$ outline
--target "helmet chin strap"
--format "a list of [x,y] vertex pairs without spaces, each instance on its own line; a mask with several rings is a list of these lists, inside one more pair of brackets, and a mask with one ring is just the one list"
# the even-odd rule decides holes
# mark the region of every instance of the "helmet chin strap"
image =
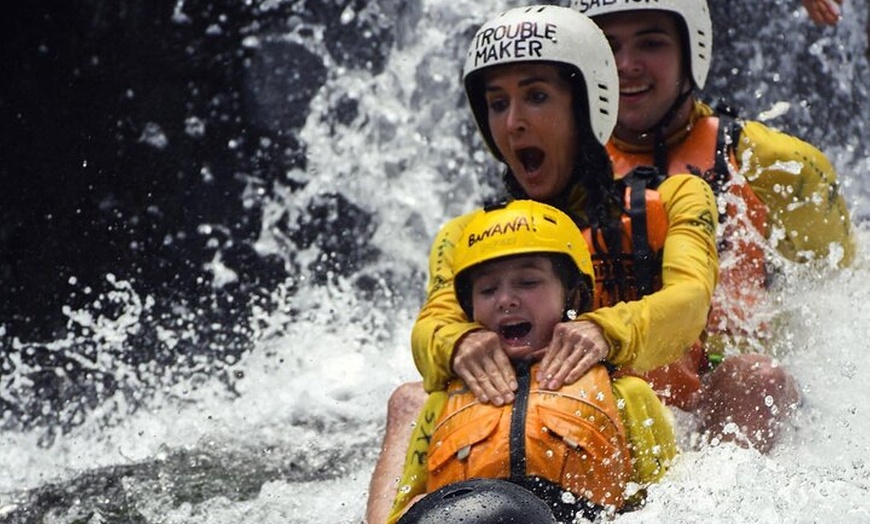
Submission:
[[655,166],[662,177],[668,175],[668,159],[666,141],[664,130],[675,118],[679,110],[685,102],[694,91],[694,86],[690,83],[689,89],[677,97],[667,112],[660,121],[651,128],[647,133],[652,132],[654,135],[654,149],[653,153]]

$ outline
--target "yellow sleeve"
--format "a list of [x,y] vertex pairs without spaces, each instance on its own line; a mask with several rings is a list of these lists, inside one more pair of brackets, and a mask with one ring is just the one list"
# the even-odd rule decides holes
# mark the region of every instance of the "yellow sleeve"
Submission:
[[429,395],[420,412],[410,439],[402,476],[400,480],[398,490],[389,516],[386,524],[393,524],[400,518],[409,502],[419,495],[425,494],[428,477],[428,465],[427,460],[430,440],[447,399],[447,391],[439,391]]
[[746,122],[736,152],[741,171],[750,186],[767,208],[772,232],[779,230],[782,236],[777,243],[777,250],[791,261],[804,261],[829,257],[832,253],[839,265],[846,266],[852,262],[856,248],[848,209],[839,189],[836,172],[827,158],[821,151],[804,141],[772,129],[758,122]]
[[427,287],[427,298],[412,329],[411,344],[414,361],[423,379],[424,389],[429,392],[445,389],[449,380],[454,377],[451,365],[451,359],[455,345],[466,333],[484,328],[481,324],[468,321],[455,296],[453,285],[453,256],[455,247],[459,241],[463,230],[472,217],[473,212],[451,220],[439,231],[431,250],[429,260],[429,279]]
[[716,246],[716,231],[718,215],[715,199],[707,183],[699,177],[691,175],[674,175],[667,178],[658,188],[667,214],[668,228],[663,252],[662,289],[639,300],[624,302],[581,315],[579,318],[592,320],[602,328],[611,346],[611,352],[607,359],[614,365],[629,367],[639,372],[644,372],[675,361],[696,341],[705,327],[712,294],[718,278],[718,258]]
[[661,401],[646,381],[636,376],[623,376],[613,380],[613,390],[626,431],[627,439],[631,449],[632,474],[631,481],[644,487],[660,480],[671,466],[678,453],[673,424],[673,414]]

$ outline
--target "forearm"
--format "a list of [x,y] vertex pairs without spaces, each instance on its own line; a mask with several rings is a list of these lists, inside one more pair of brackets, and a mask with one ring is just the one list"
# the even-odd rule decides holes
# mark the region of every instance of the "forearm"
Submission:
[[411,344],[415,363],[423,379],[425,389],[429,392],[445,388],[448,380],[454,376],[451,367],[453,351],[458,341],[466,334],[482,327],[468,320],[457,301],[453,287],[453,255],[455,247],[460,240],[461,234],[472,214],[467,214],[450,221],[441,228],[433,243],[429,259],[429,280],[427,288],[427,298],[412,329]]
[[684,283],[665,289],[636,301],[625,302],[584,315],[580,318],[591,320],[601,327],[611,347],[607,360],[615,366],[627,367],[639,372],[644,372],[675,361],[698,339],[706,324],[710,295],[704,286],[696,286],[690,283]]
[[639,300],[624,302],[580,316],[591,320],[601,327],[611,347],[608,359],[613,365],[629,367],[641,372],[675,361],[697,340],[705,326],[713,291],[718,277],[718,260],[715,241],[715,226],[718,217],[714,198],[708,186],[698,177],[679,175],[667,179],[659,189],[668,215],[668,230],[663,253],[662,279],[663,285],[660,290]]

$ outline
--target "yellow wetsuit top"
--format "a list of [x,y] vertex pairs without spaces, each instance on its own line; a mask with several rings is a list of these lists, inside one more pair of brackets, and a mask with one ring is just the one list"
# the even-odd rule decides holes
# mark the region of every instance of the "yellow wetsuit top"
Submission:
[[[658,188],[668,219],[668,230],[663,253],[662,289],[637,301],[623,302],[581,315],[579,319],[593,321],[601,327],[611,347],[607,360],[614,366],[628,366],[641,373],[679,359],[683,352],[695,342],[705,326],[707,313],[718,275],[715,230],[718,215],[715,199],[708,185],[701,178],[690,175],[675,175],[665,180]],[[466,318],[454,296],[452,267],[453,249],[472,214],[467,214],[448,222],[438,234],[431,250],[427,299],[412,330],[412,351],[427,392],[443,390],[454,375],[450,365],[455,345],[463,335],[484,327]],[[579,216],[584,215],[581,205],[585,195],[576,190],[572,194],[572,212]]]
[[[615,366],[625,366],[641,372],[675,361],[696,341],[704,327],[718,273],[715,231],[718,216],[714,195],[705,181],[693,175],[676,175],[665,180],[658,188],[668,219],[668,228],[663,255],[661,290],[636,301],[623,302],[581,315],[579,320],[591,320],[601,327],[611,347],[607,360]],[[446,398],[444,391],[449,380],[454,377],[451,365],[453,349],[462,336],[484,326],[467,320],[458,303],[453,290],[453,251],[472,213],[450,220],[439,232],[431,250],[427,299],[412,330],[412,351],[429,397],[418,419],[412,436],[398,493],[389,522],[395,522],[410,499],[425,491],[428,441]],[[614,393],[621,401],[627,433],[633,448],[633,481],[645,485],[660,478],[676,451],[672,429],[666,411],[647,383],[637,377],[627,376],[613,380]],[[576,188],[571,195],[571,211],[582,217],[585,194]]]
[[788,259],[801,262],[811,259],[824,259],[832,254],[832,250],[843,250],[837,257],[842,267],[853,262],[856,248],[849,211],[839,189],[836,172],[827,157],[815,147],[796,138],[770,128],[758,122],[745,122],[737,145],[736,156],[743,174],[752,190],[768,208],[768,219],[772,230],[780,229],[785,235],[776,245],[778,251]]

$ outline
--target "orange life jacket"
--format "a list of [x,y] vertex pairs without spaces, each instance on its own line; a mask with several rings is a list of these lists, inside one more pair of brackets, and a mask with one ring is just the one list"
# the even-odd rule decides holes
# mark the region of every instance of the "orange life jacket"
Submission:
[[[761,300],[766,292],[768,279],[764,253],[761,241],[767,234],[767,209],[745,180],[733,178],[732,171],[737,172],[737,163],[726,139],[729,130],[720,117],[704,117],[695,121],[694,127],[682,142],[668,148],[668,174],[691,173],[703,177],[711,186],[720,204],[720,220],[724,222],[719,234],[720,272],[719,283],[708,320],[707,333],[740,333],[748,315]],[[667,404],[690,410],[695,404],[700,386],[700,375],[709,368],[709,360],[703,350],[702,343],[697,343],[681,360],[643,375]],[[622,176],[643,165],[653,165],[653,153],[629,153],[617,149],[611,140],[607,147],[617,176]]]
[[501,478],[528,485],[528,479],[542,479],[569,491],[579,499],[603,507],[620,508],[623,504],[623,495],[631,466],[625,431],[612,391],[609,373],[602,365],[595,366],[579,380],[556,391],[541,390],[534,378],[538,364],[519,363],[517,371],[518,387],[515,402],[501,407],[480,403],[458,378],[449,385],[447,402],[431,438],[428,459],[428,493],[450,483],[473,478]]
[[635,300],[662,287],[661,270],[663,248],[667,233],[668,223],[666,212],[658,192],[649,187],[658,185],[651,172],[639,170],[622,179],[626,182],[624,206],[629,212],[621,216],[619,230],[614,232],[619,238],[607,239],[608,232],[598,229],[594,231],[589,226],[582,230],[589,247],[595,273],[596,297],[593,309],[610,306],[622,301]]

